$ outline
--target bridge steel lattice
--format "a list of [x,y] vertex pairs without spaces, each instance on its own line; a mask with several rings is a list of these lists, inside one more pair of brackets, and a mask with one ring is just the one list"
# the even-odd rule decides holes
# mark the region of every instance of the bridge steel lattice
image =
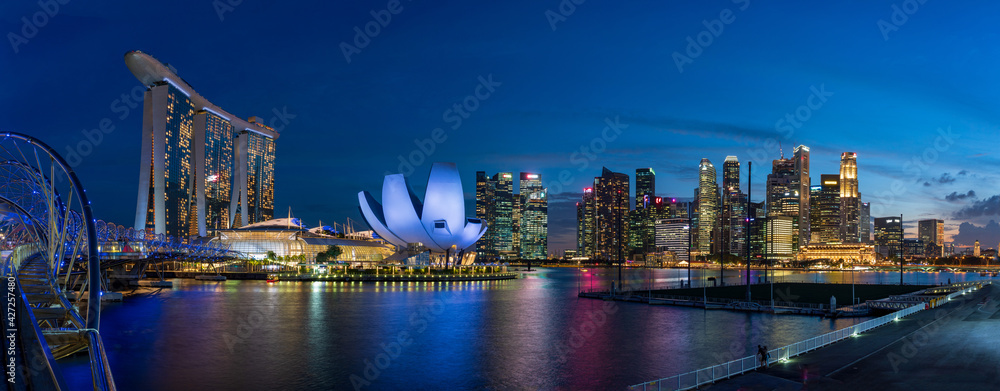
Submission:
[[86,193],[71,166],[50,147],[31,136],[15,133],[0,133],[0,248],[6,280],[6,312],[3,317],[5,381],[9,390],[67,390],[58,359],[84,351],[89,353],[93,389],[98,390],[115,390],[115,385],[99,331],[101,307],[102,281],[98,242],[98,230]]

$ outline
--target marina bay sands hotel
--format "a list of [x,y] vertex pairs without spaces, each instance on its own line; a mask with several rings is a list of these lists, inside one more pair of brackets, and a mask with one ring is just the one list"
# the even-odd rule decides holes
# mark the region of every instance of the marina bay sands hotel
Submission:
[[272,219],[274,211],[274,183],[275,141],[279,134],[255,117],[244,120],[223,110],[200,95],[184,80],[155,58],[139,51],[125,53],[125,62],[132,73],[148,88],[145,92],[143,106],[141,161],[135,227],[151,234],[164,234],[178,238],[207,235],[210,230],[235,228]]

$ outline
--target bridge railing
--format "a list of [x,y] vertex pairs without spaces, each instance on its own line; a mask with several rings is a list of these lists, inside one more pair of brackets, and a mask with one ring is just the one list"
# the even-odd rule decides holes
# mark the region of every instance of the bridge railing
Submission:
[[[747,356],[732,361],[661,379],[630,386],[629,390],[650,390],[667,391],[688,390],[751,371],[759,367],[757,356]],[[796,356],[806,353],[898,320],[903,317],[907,316],[925,309],[926,304],[919,304],[884,316],[866,321],[852,326],[775,349],[769,351],[768,363],[784,361]],[[986,281],[975,283],[966,288],[948,295],[947,300],[969,293],[990,282]]]

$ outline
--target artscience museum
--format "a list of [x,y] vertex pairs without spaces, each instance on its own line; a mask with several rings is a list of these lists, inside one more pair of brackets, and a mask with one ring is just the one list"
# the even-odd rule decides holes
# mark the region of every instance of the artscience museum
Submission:
[[413,192],[403,174],[388,175],[384,177],[380,203],[367,190],[358,193],[361,214],[369,226],[382,238],[397,246],[399,250],[387,260],[405,260],[407,264],[422,263],[441,265],[469,265],[475,260],[474,244],[489,228],[479,219],[466,217],[464,194],[458,170],[454,163],[434,163],[430,171],[423,202]]

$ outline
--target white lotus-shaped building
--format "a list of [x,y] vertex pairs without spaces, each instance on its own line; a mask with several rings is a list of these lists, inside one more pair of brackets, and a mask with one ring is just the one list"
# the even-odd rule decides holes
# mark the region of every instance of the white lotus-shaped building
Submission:
[[401,249],[407,248],[412,244],[421,243],[433,253],[456,253],[472,246],[486,232],[487,225],[478,218],[466,218],[464,194],[459,174],[455,163],[434,163],[430,171],[423,203],[411,190],[403,174],[386,175],[384,179],[382,190],[382,203],[377,202],[368,191],[358,192],[361,213],[368,225],[380,236]]

